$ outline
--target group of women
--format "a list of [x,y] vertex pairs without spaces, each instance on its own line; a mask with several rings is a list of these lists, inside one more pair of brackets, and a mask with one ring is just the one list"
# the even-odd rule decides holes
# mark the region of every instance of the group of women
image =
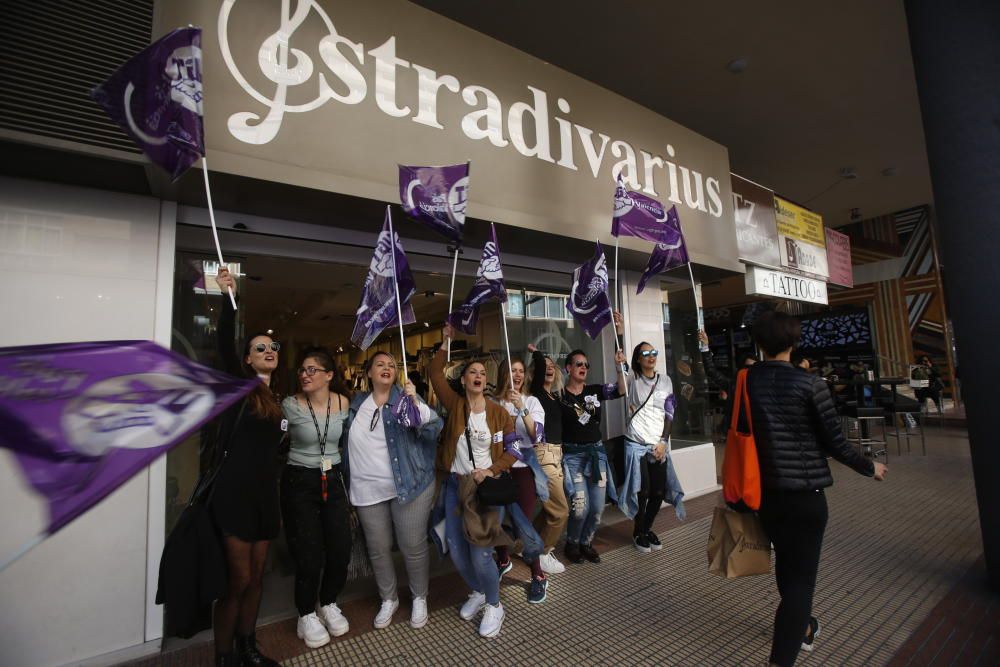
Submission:
[[[584,351],[574,350],[566,359],[567,381],[554,361],[533,348],[531,373],[521,358],[502,363],[496,391],[489,391],[486,365],[472,360],[463,367],[457,387],[444,378],[445,345],[435,353],[428,376],[446,416],[445,420],[421,400],[412,382],[402,384],[396,358],[378,351],[366,363],[367,391],[349,396],[328,352],[320,347],[305,350],[297,368],[299,392],[280,401],[271,385],[281,346],[265,333],[248,336],[240,359],[234,350],[235,314],[223,308],[218,329],[220,354],[228,369],[259,377],[262,382],[223,419],[218,473],[210,507],[223,538],[229,574],[227,594],[215,604],[213,624],[218,665],[277,665],[259,651],[254,632],[268,547],[283,525],[294,563],[298,637],[310,648],[320,647],[351,629],[336,601],[346,582],[352,547],[351,507],[356,509],[381,601],[373,626],[387,628],[399,607],[393,543],[402,554],[412,598],[410,625],[417,629],[427,624],[431,537],[447,553],[471,592],[458,613],[467,622],[480,617],[479,635],[490,638],[499,634],[506,614],[499,597],[500,580],[511,568],[512,540],[503,524],[506,519],[521,545],[521,557],[531,570],[527,602],[539,604],[547,598],[548,576],[565,570],[553,552],[565,530],[565,558],[574,563],[601,561],[592,543],[608,496],[618,500],[600,430],[602,403],[629,395],[627,445],[631,462],[621,505],[635,521],[635,545],[643,553],[660,546],[651,524],[664,498],[672,392],[669,378],[655,373],[657,351],[646,342],[635,347],[630,372],[621,349],[616,353],[617,383],[587,384],[590,363]],[[516,488],[516,497],[499,506],[480,501],[482,491],[505,475],[507,489]],[[238,286],[224,267],[216,279],[223,293]],[[289,446],[283,472],[275,465],[287,430]],[[449,340],[455,332],[446,324],[442,335]]]

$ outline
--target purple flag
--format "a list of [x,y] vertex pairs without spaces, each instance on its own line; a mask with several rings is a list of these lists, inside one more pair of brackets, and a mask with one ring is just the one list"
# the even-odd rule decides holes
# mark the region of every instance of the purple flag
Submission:
[[399,165],[399,180],[400,200],[406,213],[455,243],[461,244],[468,196],[469,178],[469,163],[449,166],[407,166]]
[[475,281],[464,302],[448,316],[447,320],[454,328],[467,334],[475,334],[480,306],[489,299],[495,298],[502,303],[506,303],[507,297],[502,270],[502,264],[495,229],[495,225],[491,225],[491,235],[484,246]]
[[402,306],[403,324],[412,324],[415,319],[410,299],[417,289],[397,232],[390,235],[389,210],[378,238],[371,263],[369,273],[364,284],[360,303],[357,312],[357,321],[350,339],[363,350],[367,349],[387,327],[398,324],[395,281],[398,285],[398,291]]
[[[635,236],[654,243],[674,244],[680,228],[675,207],[671,208],[672,213],[668,213],[662,204],[656,200],[642,194],[628,190],[620,174],[614,200],[614,212],[611,232],[613,236]],[[676,233],[671,227],[676,227]],[[673,222],[669,219],[672,214]]]
[[594,256],[575,270],[571,293],[566,307],[591,339],[596,339],[604,327],[612,321],[612,313],[608,293],[608,273],[605,255],[598,240]]
[[149,341],[74,343],[0,349],[0,447],[12,450],[29,484],[48,500],[50,518],[47,533],[54,533],[118,488],[150,463],[253,389],[258,379],[239,379],[194,363]]
[[642,292],[648,280],[658,274],[679,266],[687,264],[689,260],[683,236],[680,231],[679,222],[674,208],[670,209],[673,215],[668,216],[668,225],[672,227],[671,220],[676,221],[676,241],[672,243],[656,243],[637,287],[637,294]]
[[134,141],[150,160],[169,172],[174,181],[204,153],[201,66],[201,28],[188,27],[175,30],[150,45],[115,71],[108,80],[91,91],[91,96]]
[[397,403],[394,412],[398,422],[405,427],[414,428],[420,425],[421,420],[419,410],[415,400],[407,395],[403,395]]

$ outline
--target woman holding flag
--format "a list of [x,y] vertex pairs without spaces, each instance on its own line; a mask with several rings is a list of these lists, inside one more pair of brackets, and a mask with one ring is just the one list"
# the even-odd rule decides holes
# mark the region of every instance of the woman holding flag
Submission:
[[[220,311],[217,334],[218,352],[225,370],[231,374],[257,376],[261,382],[245,399],[228,410],[221,420],[217,469],[210,502],[214,518],[223,538],[228,574],[228,588],[225,596],[216,601],[213,613],[216,664],[221,666],[258,665],[277,667],[278,663],[258,652],[255,635],[256,621],[262,594],[262,578],[270,542],[278,536],[280,528],[277,456],[287,426],[278,400],[271,388],[272,376],[278,365],[280,344],[264,333],[248,336],[240,358],[232,345],[235,338],[235,311],[225,306]],[[216,281],[221,291],[236,294],[237,286],[228,269],[221,266]],[[234,635],[239,655],[233,652]]]
[[[586,384],[590,364],[584,350],[574,350],[567,355],[566,366],[568,377],[561,399],[563,436],[563,461],[566,494],[570,504],[565,555],[572,563],[582,563],[584,559],[594,563],[600,563],[600,557],[592,546],[592,541],[601,520],[607,493],[616,501],[617,496],[601,434],[601,402],[625,396],[626,386],[623,367],[626,358],[620,348],[614,354],[618,376],[617,383],[603,384]],[[615,312],[613,316],[617,334],[622,334],[622,322],[620,314]]]
[[403,555],[412,597],[410,625],[415,628],[423,627],[428,621],[427,599],[430,567],[430,550],[427,539],[427,528],[434,497],[434,459],[443,421],[418,397],[414,384],[408,380],[400,389],[396,358],[380,350],[368,360],[365,370],[370,391],[357,394],[352,400],[342,440],[346,475],[351,503],[356,507],[364,531],[367,550],[382,603],[373,623],[376,629],[388,627],[399,606],[395,568],[392,557],[393,535]]
[[[429,378],[441,404],[448,410],[448,417],[437,453],[436,465],[440,486],[438,505],[444,514],[446,547],[456,568],[472,591],[459,613],[464,620],[472,620],[485,608],[479,631],[482,637],[499,635],[505,615],[499,596],[499,576],[493,556],[494,548],[510,542],[500,525],[500,515],[497,508],[479,506],[476,488],[486,480],[509,471],[517,459],[519,446],[514,421],[506,409],[486,398],[487,372],[485,365],[478,361],[469,362],[461,372],[462,394],[453,390],[445,377],[446,345],[442,345],[434,356],[429,368]],[[446,324],[443,331],[443,339],[450,342],[455,332],[451,324]]]

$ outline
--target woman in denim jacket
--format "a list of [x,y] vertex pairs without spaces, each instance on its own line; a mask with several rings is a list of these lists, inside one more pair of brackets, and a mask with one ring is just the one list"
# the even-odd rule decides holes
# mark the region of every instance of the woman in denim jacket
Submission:
[[428,620],[427,602],[430,560],[430,548],[427,541],[427,528],[434,497],[434,459],[443,421],[417,396],[413,383],[407,382],[403,390],[398,387],[396,360],[386,352],[377,352],[367,363],[366,372],[371,392],[358,394],[352,399],[342,438],[343,460],[351,503],[356,507],[365,534],[367,548],[382,602],[373,626],[380,629],[388,626],[399,606],[396,577],[392,556],[393,533],[403,555],[412,594],[411,627],[422,628]]

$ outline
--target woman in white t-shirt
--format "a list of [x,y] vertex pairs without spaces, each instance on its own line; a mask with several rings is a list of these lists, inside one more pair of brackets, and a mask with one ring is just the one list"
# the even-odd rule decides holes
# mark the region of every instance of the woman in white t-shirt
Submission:
[[[532,570],[532,579],[528,591],[528,602],[535,604],[545,601],[548,581],[541,568],[540,553],[534,553],[534,547],[542,542],[531,522],[538,501],[548,501],[548,481],[534,454],[534,444],[545,441],[544,432],[545,413],[539,399],[526,393],[526,366],[520,357],[512,357],[509,366],[506,362],[499,365],[497,387],[494,398],[515,419],[515,428],[521,442],[520,452],[522,459],[514,462],[511,474],[518,487],[518,500],[517,504],[520,514],[511,506],[507,511],[524,546],[522,556]],[[496,549],[499,573],[501,577],[512,569],[508,546],[500,546]]]
[[428,593],[430,550],[427,540],[427,526],[434,499],[434,460],[442,421],[417,395],[414,385],[407,381],[402,391],[397,383],[398,376],[396,360],[389,353],[379,351],[367,362],[366,369],[370,392],[355,394],[341,440],[350,501],[356,507],[365,535],[367,549],[382,602],[374,621],[375,629],[389,626],[399,606],[395,568],[392,557],[393,533],[403,555],[412,595],[410,625],[415,628],[423,627],[428,619],[426,597]]
[[619,496],[621,509],[626,516],[634,520],[633,540],[636,548],[644,554],[663,547],[651,526],[668,492],[667,483],[670,432],[676,401],[669,376],[656,371],[658,352],[650,343],[642,342],[634,348],[630,373],[627,378],[628,386],[625,469],[621,492]]

